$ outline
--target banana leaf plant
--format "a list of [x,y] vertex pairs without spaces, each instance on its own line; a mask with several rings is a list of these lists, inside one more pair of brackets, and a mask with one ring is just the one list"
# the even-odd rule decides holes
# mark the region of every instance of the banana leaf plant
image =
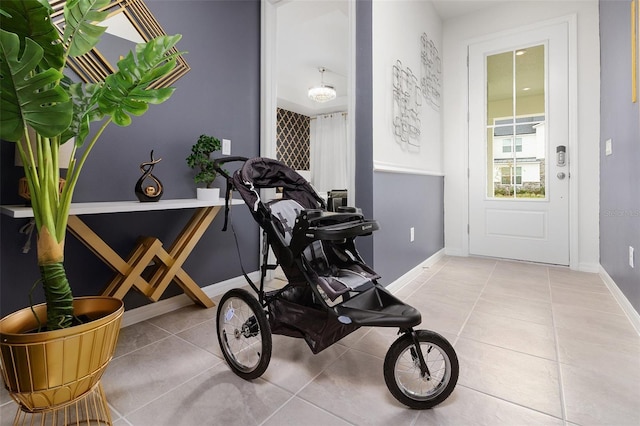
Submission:
[[[133,116],[143,115],[151,104],[163,103],[172,95],[174,88],[153,89],[149,86],[173,70],[179,53],[173,48],[182,36],[161,36],[139,45],[117,63],[117,71],[100,83],[73,83],[63,74],[68,58],[84,54],[96,46],[105,28],[98,25],[108,14],[100,10],[109,5],[110,0],[68,0],[64,6],[65,28],[61,35],[51,18],[52,10],[47,0],[1,0],[0,8],[0,139],[16,144],[28,184],[37,232],[37,258],[47,306],[46,326],[49,330],[68,327],[73,323],[73,297],[63,264],[66,229],[73,193],[88,155],[107,126],[112,123],[128,127]],[[63,190],[59,189],[59,146],[65,143],[74,144]],[[32,137],[28,129],[35,131],[35,149],[32,149]],[[98,122],[92,132],[89,125]]]

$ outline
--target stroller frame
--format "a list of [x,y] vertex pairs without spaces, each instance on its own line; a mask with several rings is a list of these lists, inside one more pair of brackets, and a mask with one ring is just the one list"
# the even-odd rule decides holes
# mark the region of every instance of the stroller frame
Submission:
[[[341,207],[338,212],[327,212],[325,203],[302,177],[279,161],[265,158],[226,157],[215,161],[215,168],[227,181],[224,231],[227,227],[230,198],[234,189],[240,193],[263,232],[262,259],[258,286],[242,271],[258,300],[245,289],[233,289],[224,294],[218,306],[217,319],[218,340],[227,363],[238,376],[250,380],[260,377],[267,369],[272,351],[271,333],[304,339],[314,355],[363,326],[396,327],[400,336],[390,347],[384,361],[384,378],[389,391],[400,402],[412,408],[423,409],[433,407],[446,399],[453,390],[457,381],[459,368],[455,350],[444,337],[432,331],[413,329],[421,323],[421,314],[414,308],[400,301],[377,282],[378,276],[364,261],[356,249],[354,241],[356,237],[370,235],[379,228],[376,220],[366,220],[358,208]],[[280,265],[289,281],[283,288],[265,291],[266,276]],[[259,188],[283,187],[283,199],[265,203],[260,199]],[[232,175],[222,168],[223,164],[237,161],[245,164]],[[268,262],[271,248],[277,259],[275,264]]]

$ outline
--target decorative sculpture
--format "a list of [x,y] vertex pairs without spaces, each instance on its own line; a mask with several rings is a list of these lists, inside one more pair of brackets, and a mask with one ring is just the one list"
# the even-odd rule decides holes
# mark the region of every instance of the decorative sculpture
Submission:
[[[143,175],[137,182],[135,186],[135,193],[140,202],[150,202],[159,201],[163,193],[163,186],[159,179],[158,179],[151,173],[155,165],[163,159],[154,160],[152,149],[150,156],[150,161],[141,163],[140,166],[140,170],[142,171]],[[150,181],[149,183],[145,183],[145,181]]]

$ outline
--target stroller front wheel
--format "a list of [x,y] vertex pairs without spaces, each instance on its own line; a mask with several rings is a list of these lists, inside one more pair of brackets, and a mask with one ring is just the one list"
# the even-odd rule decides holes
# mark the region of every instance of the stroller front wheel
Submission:
[[233,289],[224,294],[218,306],[217,313],[217,329],[218,341],[224,357],[228,364],[236,375],[246,380],[251,380],[261,376],[266,370],[270,361],[272,350],[272,338],[269,324],[264,310],[258,301],[247,291],[243,289]]
[[384,363],[384,378],[390,392],[399,401],[413,409],[428,409],[444,401],[452,392],[457,382],[459,370],[458,359],[452,346],[445,338],[434,332],[426,330],[415,331],[426,366],[426,371],[421,370],[421,364],[414,340],[410,333],[406,333],[395,341],[387,352]]

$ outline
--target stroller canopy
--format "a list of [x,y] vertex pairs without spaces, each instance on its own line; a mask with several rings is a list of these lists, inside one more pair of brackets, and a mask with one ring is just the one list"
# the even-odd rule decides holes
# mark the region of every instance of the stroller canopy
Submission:
[[282,199],[288,199],[296,201],[305,209],[326,209],[324,201],[304,178],[282,162],[270,158],[258,157],[246,161],[241,168],[234,173],[233,180],[234,186],[251,210],[253,214],[259,221],[264,218],[257,214],[261,204],[259,189],[266,188],[282,188]]

